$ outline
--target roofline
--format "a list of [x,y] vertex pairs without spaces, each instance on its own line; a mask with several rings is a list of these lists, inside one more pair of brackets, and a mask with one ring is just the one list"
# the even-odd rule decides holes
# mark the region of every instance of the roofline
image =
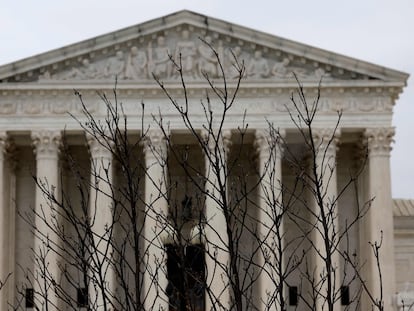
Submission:
[[381,66],[312,46],[263,32],[190,11],[186,10],[182,10],[162,17],[157,18],[92,38],[81,41],[77,43],[71,44],[26,58],[15,62],[0,66],[0,79],[39,68],[45,66],[61,61],[69,57],[74,57],[82,55],[86,53],[135,38],[139,35],[147,35],[158,31],[162,31],[166,26],[173,27],[183,23],[187,23],[194,26],[221,33],[235,36],[247,41],[253,40],[257,43],[266,47],[274,49],[283,49],[283,51],[302,57],[308,57],[317,61],[328,63],[345,69],[357,71],[364,74],[374,75],[384,80],[397,80],[402,82],[406,85],[409,74],[389,68]]

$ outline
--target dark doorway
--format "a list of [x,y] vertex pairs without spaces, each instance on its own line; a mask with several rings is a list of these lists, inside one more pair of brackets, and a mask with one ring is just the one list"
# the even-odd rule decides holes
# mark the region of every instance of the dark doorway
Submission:
[[166,291],[169,298],[169,311],[204,311],[205,281],[205,270],[204,245],[189,245],[185,247],[170,244],[166,246],[167,250],[167,260],[168,280],[169,282]]

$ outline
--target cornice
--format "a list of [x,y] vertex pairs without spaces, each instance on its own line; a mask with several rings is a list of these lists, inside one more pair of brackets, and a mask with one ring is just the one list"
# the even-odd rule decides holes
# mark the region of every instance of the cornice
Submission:
[[[54,95],[60,94],[72,95],[74,90],[95,94],[98,92],[112,92],[116,84],[110,83],[79,83],[75,84],[71,83],[18,83],[0,84],[0,103],[5,97],[13,95],[18,97],[25,94],[31,96],[34,94],[45,95]],[[399,96],[402,91],[402,85],[398,83],[377,81],[360,81],[360,83],[355,81],[347,83],[329,82],[323,83],[320,85],[316,83],[302,83],[305,94],[316,94],[319,88],[322,94],[321,98],[328,97],[332,94],[337,94],[342,97],[347,94],[356,95],[362,94],[369,95],[374,94],[384,96],[389,96],[395,101]],[[243,86],[238,89],[238,99],[249,97],[260,98],[270,97],[275,95],[286,94],[289,96],[296,91],[298,86],[296,82],[288,83],[253,83],[243,82]],[[132,95],[139,99],[146,97],[152,98],[159,97],[165,98],[165,94],[163,90],[154,83],[139,84],[129,83],[117,83],[116,89],[120,95]],[[210,88],[205,83],[187,83],[186,88],[189,95],[205,96],[205,91]],[[164,83],[166,89],[173,92],[172,95],[183,95],[183,86],[178,83]],[[236,84],[228,83],[227,88],[229,92],[233,92]]]

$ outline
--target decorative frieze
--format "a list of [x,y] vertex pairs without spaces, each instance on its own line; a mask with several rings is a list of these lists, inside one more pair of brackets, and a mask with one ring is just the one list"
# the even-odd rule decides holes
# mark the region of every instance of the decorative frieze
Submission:
[[[46,94],[42,91],[31,91],[30,94],[26,91],[21,92],[17,95],[10,93],[0,97],[0,115],[54,116],[59,115],[64,116],[70,114],[77,115],[81,114],[82,108],[80,100],[71,92],[64,90]],[[339,111],[349,114],[374,113],[392,113],[394,102],[390,93],[371,97],[356,93],[352,93],[352,97],[348,92],[340,93],[336,91],[322,96],[319,102],[319,111],[328,114],[335,114]],[[286,113],[295,109],[289,98],[289,89],[268,89],[265,96],[263,90],[247,88],[244,94],[239,94],[238,104],[232,108],[231,113],[242,113],[246,110],[249,114]],[[120,89],[117,96],[122,100],[124,112],[136,114],[140,108],[136,100],[142,100],[147,103],[145,107],[146,112],[157,112],[161,104],[155,105],[149,104],[149,100],[163,96],[160,89],[126,90]],[[96,113],[104,113],[104,106],[94,90],[85,90],[83,96],[84,102],[89,112]],[[199,107],[199,99],[206,95],[203,89],[192,89],[191,95],[198,99],[189,106]],[[163,98],[163,113],[174,113],[175,111],[171,104]],[[211,106],[220,109],[220,104],[211,100]],[[313,97],[310,93],[307,100],[313,101]],[[178,94],[174,97],[179,98],[183,95]],[[252,98],[253,93],[257,94]]]

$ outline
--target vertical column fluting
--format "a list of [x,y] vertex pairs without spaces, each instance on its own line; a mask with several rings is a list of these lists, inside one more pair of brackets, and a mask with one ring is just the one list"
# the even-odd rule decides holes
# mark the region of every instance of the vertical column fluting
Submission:
[[59,149],[61,138],[60,131],[44,130],[40,131],[35,131],[31,133],[33,143],[36,156],[36,176],[38,185],[35,192],[35,230],[34,251],[36,255],[34,279],[33,284],[35,292],[35,303],[38,309],[44,309],[47,303],[48,310],[55,310],[59,308],[58,299],[55,293],[56,288],[60,283],[60,270],[58,265],[59,259],[58,255],[60,244],[60,238],[57,233],[60,227],[59,216],[56,205],[53,205],[52,196],[58,198],[60,190],[59,169]]
[[[11,255],[9,251],[9,237],[10,227],[13,225],[10,223],[9,208],[7,200],[7,177],[5,165],[6,159],[5,153],[6,155],[7,134],[4,132],[0,132],[0,188],[3,194],[0,200],[0,228],[1,232],[0,237],[0,247],[1,251],[0,264],[0,280],[2,283],[6,281],[8,277],[12,270],[10,270],[8,258]],[[9,289],[6,283],[6,287],[0,291],[0,310],[7,310],[8,290]]]
[[6,292],[8,302],[11,303],[15,300],[16,284],[15,272],[16,270],[16,217],[18,217],[16,214],[16,171],[17,167],[16,150],[16,146],[12,140],[8,140],[7,144],[8,174],[7,172],[8,180],[8,186],[7,188],[8,196],[5,196],[7,201],[5,203],[8,209],[8,213],[6,218],[9,222],[7,227],[8,231],[7,240],[8,238],[8,247],[7,258],[8,270],[10,274],[7,280],[5,292]]
[[312,203],[311,213],[315,222],[311,236],[311,242],[313,246],[312,259],[312,265],[313,273],[315,277],[313,287],[318,293],[316,301],[316,310],[329,310],[328,305],[334,305],[334,310],[340,310],[339,300],[335,302],[340,284],[339,261],[339,254],[337,249],[339,224],[338,215],[337,184],[337,173],[336,154],[339,134],[335,133],[333,129],[313,129],[313,139],[315,150],[313,161],[311,165],[312,171],[310,176],[313,180]]
[[[386,276],[386,279],[382,279],[382,285],[384,310],[391,309],[392,297],[395,293],[395,277],[393,231],[393,219],[390,168],[390,158],[391,144],[393,140],[394,132],[394,128],[368,128],[364,134],[368,150],[368,161],[365,170],[366,174],[365,179],[365,202],[372,201],[368,210],[361,223],[360,230],[360,243],[362,260],[364,263],[364,275],[366,284],[372,296],[376,299],[380,299],[380,273],[377,266],[377,259],[380,260],[381,270],[382,276]],[[363,295],[363,304],[362,308],[366,310],[371,309],[371,304],[366,295]],[[379,258],[377,258],[371,246],[380,245],[379,254]]]
[[280,310],[283,288],[280,277],[283,272],[283,233],[284,235],[283,220],[282,189],[282,165],[283,149],[280,139],[284,136],[284,132],[279,131],[278,136],[272,136],[267,132],[263,130],[257,130],[255,144],[258,151],[259,161],[259,172],[261,180],[258,196],[259,203],[258,218],[259,237],[262,249],[259,255],[258,266],[261,271],[259,280],[260,294],[261,298],[260,305],[260,310]]
[[144,243],[145,258],[144,291],[143,295],[145,310],[168,310],[168,299],[166,291],[168,285],[167,270],[167,257],[166,250],[163,239],[166,233],[168,220],[167,179],[167,148],[165,136],[160,130],[148,130],[145,141],[144,148],[146,167],[145,190],[145,206]]
[[209,134],[205,133],[205,137],[208,150],[205,155],[205,190],[206,194],[205,209],[205,213],[206,223],[205,228],[206,270],[206,283],[209,293],[206,292],[206,310],[229,310],[231,302],[230,287],[231,267],[230,269],[229,239],[227,231],[228,221],[225,216],[225,209],[229,209],[228,202],[226,184],[228,180],[227,163],[228,153],[229,155],[231,131],[224,131],[219,133]]
[[90,228],[93,235],[93,244],[90,265],[90,305],[97,310],[111,310],[115,303],[113,297],[116,296],[116,272],[113,254],[114,215],[113,206],[113,169],[111,145],[108,141],[101,141],[96,137],[87,136],[91,157],[91,183],[89,209]]

